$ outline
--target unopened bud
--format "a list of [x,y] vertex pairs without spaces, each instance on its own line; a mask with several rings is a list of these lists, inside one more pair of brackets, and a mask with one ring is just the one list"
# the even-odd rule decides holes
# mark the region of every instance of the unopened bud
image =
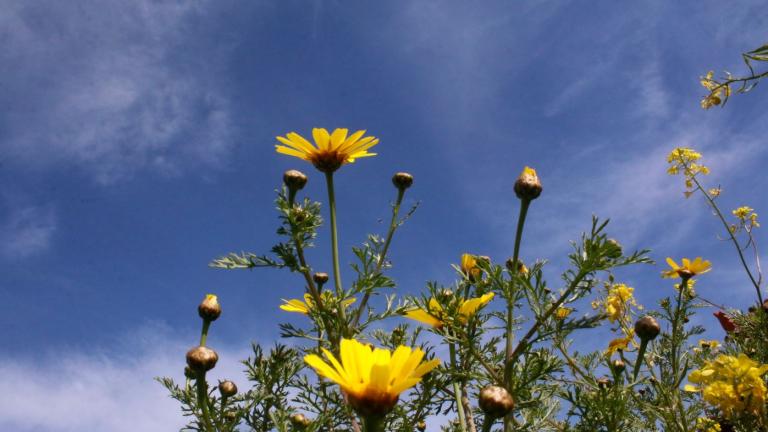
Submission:
[[220,382],[218,387],[220,392],[223,397],[230,397],[236,395],[238,391],[236,384],[234,382],[227,380]]
[[216,295],[211,294],[207,294],[203,300],[198,307],[198,311],[199,315],[203,320],[208,321],[215,321],[221,314],[221,307],[219,303]]
[[532,200],[537,198],[541,193],[543,189],[540,181],[535,170],[535,169],[526,166],[514,184],[514,191],[518,198],[522,200]]
[[306,184],[308,179],[305,174],[297,170],[289,170],[284,173],[283,177],[283,181],[290,191],[297,191],[302,189]]
[[424,432],[426,429],[427,424],[423,421],[419,421],[416,426],[417,430],[421,432]]
[[605,389],[611,386],[612,386],[612,381],[607,378],[602,377],[602,378],[597,379],[597,384],[600,389]]
[[529,271],[522,261],[518,259],[516,263],[513,258],[509,258],[505,263],[506,266],[509,272],[516,272],[526,277],[528,276]]
[[185,366],[184,371],[184,376],[189,379],[195,379],[197,376],[195,372],[188,366]]
[[454,292],[450,289],[443,289],[440,293],[443,299],[448,299],[454,296]]
[[198,346],[189,350],[186,355],[186,360],[189,367],[195,372],[199,374],[203,373],[214,368],[218,360],[218,354],[213,350],[204,346]]
[[635,326],[635,332],[641,340],[649,341],[655,339],[659,335],[660,331],[660,326],[655,318],[651,316],[644,316],[636,321]]
[[228,422],[232,422],[235,421],[237,418],[237,413],[233,411],[228,411],[224,413],[225,420],[227,420]]
[[619,373],[623,372],[625,370],[626,366],[624,362],[620,359],[617,359],[613,361],[612,366],[615,371]]
[[313,274],[313,281],[319,285],[322,285],[329,281],[329,276],[327,273],[321,272],[317,272]]
[[500,386],[488,385],[481,390],[479,394],[479,405],[485,414],[493,418],[500,418],[505,416],[513,410],[515,405],[514,400],[507,390]]
[[290,416],[290,421],[293,426],[298,429],[303,429],[307,427],[311,424],[311,420],[301,413],[297,413]]
[[607,254],[606,252],[607,257],[613,259],[617,259],[621,257],[623,253],[623,250],[621,245],[617,240],[613,239],[608,239],[606,242]]
[[392,181],[395,187],[400,190],[404,190],[409,188],[413,183],[413,177],[411,174],[403,172],[398,172],[393,176]]

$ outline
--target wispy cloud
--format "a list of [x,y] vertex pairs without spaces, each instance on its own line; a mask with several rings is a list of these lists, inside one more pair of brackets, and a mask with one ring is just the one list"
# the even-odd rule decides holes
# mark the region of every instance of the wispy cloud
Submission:
[[[14,2],[5,6],[0,23],[0,67],[6,80],[0,102],[14,109],[0,114],[0,121],[6,126],[0,147],[25,164],[67,163],[87,169],[99,182],[109,183],[144,169],[153,169],[172,176],[190,165],[218,166],[231,145],[233,127],[230,120],[229,103],[217,83],[214,58],[184,57],[180,48],[193,50],[196,32],[190,21],[206,13],[209,3],[143,1],[132,2],[44,2],[40,3]],[[217,55],[225,53],[227,47],[219,45]]]
[[[107,351],[92,347],[85,349],[55,347],[42,358],[4,356],[0,364],[0,429],[21,432],[43,431],[50,432],[99,431],[119,432],[179,430],[185,423],[178,404],[169,397],[165,389],[152,378],[156,376],[171,376],[179,382],[183,382],[184,353],[193,344],[171,333],[162,325],[150,324],[136,332],[117,339],[114,347]],[[240,361],[248,355],[246,350],[216,347],[221,359],[211,372],[209,381],[214,383],[221,379],[232,379],[242,388],[247,388]]]
[[10,259],[26,258],[45,251],[50,247],[53,235],[57,227],[57,218],[55,210],[52,206],[25,206],[27,207],[14,208],[9,211],[7,216],[0,226],[0,250],[5,258]]

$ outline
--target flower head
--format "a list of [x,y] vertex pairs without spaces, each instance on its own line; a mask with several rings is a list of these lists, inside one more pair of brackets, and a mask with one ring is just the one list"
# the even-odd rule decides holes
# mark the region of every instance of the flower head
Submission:
[[353,339],[342,339],[340,346],[340,361],[328,350],[323,349],[323,353],[330,364],[325,362],[319,355],[311,354],[304,357],[305,362],[319,374],[337,383],[347,395],[351,406],[362,416],[381,416],[391,411],[399,397],[400,393],[416,385],[422,377],[440,364],[440,360],[436,359],[422,362],[425,353],[418,348],[399,346],[393,353],[386,349],[372,348]]
[[629,345],[634,339],[634,333],[631,329],[626,336],[621,338],[617,338],[610,341],[607,349],[605,353],[608,357],[612,356],[614,352],[620,351],[624,351],[628,349]]
[[380,141],[376,138],[371,136],[364,136],[366,130],[360,130],[348,136],[348,129],[339,128],[330,133],[325,128],[314,128],[312,133],[316,146],[312,144],[296,132],[287,133],[285,137],[279,136],[275,138],[284,145],[276,144],[276,149],[278,153],[296,157],[310,162],[319,170],[326,173],[332,173],[344,164],[353,162],[358,158],[373,156],[377,154],[367,152]]
[[615,322],[622,319],[628,310],[630,305],[637,306],[637,304],[633,296],[634,288],[628,286],[620,283],[612,285],[604,302],[604,308],[610,322]]
[[742,353],[737,357],[726,355],[720,355],[712,361],[706,363],[703,368],[692,372],[689,376],[689,382],[701,385],[697,386],[689,384],[685,386],[685,391],[701,392],[705,401],[721,410],[726,418],[731,418],[738,413],[745,412],[756,414],[764,412],[768,390],[762,377],[768,370],[768,365],[759,364]]
[[556,309],[554,314],[555,318],[559,320],[563,320],[569,316],[573,311],[573,308],[570,308],[561,306]]
[[678,277],[687,279],[697,275],[705,273],[711,270],[711,262],[704,260],[700,257],[695,258],[692,262],[686,258],[682,258],[682,266],[679,266],[672,258],[668,257],[666,260],[667,263],[672,269],[662,272],[662,277],[667,278],[673,278]]
[[[283,298],[284,304],[280,306],[280,309],[289,312],[295,312],[304,314],[308,314],[315,306],[314,301],[311,295],[307,293],[304,296],[304,301],[297,299],[285,300]],[[324,305],[328,305],[332,307],[336,307],[337,303],[336,299],[330,291],[324,291],[321,296],[321,299]],[[349,298],[339,302],[344,308],[345,308],[354,303],[357,300],[354,298]]]
[[479,279],[483,270],[477,267],[477,259],[472,255],[467,253],[463,253],[461,257],[460,269],[464,275],[472,281],[480,280]]
[[[419,308],[408,311],[405,315],[406,317],[429,325],[438,329],[442,327],[446,318],[444,310],[438,301],[433,297],[429,302],[427,310]],[[480,297],[460,301],[458,308],[459,315],[458,319],[461,324],[465,324],[471,316],[472,316],[482,307],[493,299],[494,293],[490,292]]]

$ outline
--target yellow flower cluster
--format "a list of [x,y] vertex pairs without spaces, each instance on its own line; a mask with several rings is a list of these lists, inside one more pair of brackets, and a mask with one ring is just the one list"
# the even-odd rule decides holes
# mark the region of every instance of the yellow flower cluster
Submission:
[[[746,206],[742,206],[732,211],[732,214],[739,220],[740,226],[749,229],[760,226],[757,220],[758,214],[754,212],[753,208]],[[738,227],[734,229],[732,225],[732,231],[735,231]]]
[[698,342],[699,348],[694,348],[694,352],[710,351],[714,351],[718,349],[720,345],[719,341],[715,340],[701,340]]
[[561,306],[556,309],[554,314],[557,320],[563,320],[566,318],[572,313],[574,309],[566,307]]
[[711,92],[701,100],[701,105],[703,109],[708,109],[714,106],[720,105],[724,99],[726,99],[730,96],[731,92],[730,86],[727,84],[717,82],[713,77],[713,71],[709,71],[706,76],[700,78],[701,85]]
[[710,418],[704,417],[699,417],[696,421],[696,432],[721,432],[721,427],[719,423],[715,420]]
[[689,381],[700,386],[696,386],[689,384],[685,386],[685,391],[701,392],[704,400],[708,403],[720,409],[726,418],[731,418],[739,413],[750,413],[756,415],[764,413],[768,390],[762,377],[768,370],[768,365],[761,365],[742,353],[737,357],[722,354],[712,361],[706,363],[703,368],[692,372],[689,376]]
[[634,288],[628,286],[624,284],[620,283],[612,285],[608,291],[608,294],[603,303],[604,311],[611,323],[622,320],[626,315],[631,305],[642,309],[637,303],[633,295]]
[[[708,175],[710,172],[709,168],[697,162],[702,158],[701,154],[690,148],[679,147],[672,150],[667,157],[667,161],[669,165],[667,173],[671,175],[684,174],[686,187],[685,196],[688,197],[693,193],[694,183],[693,178],[699,174]],[[719,196],[719,190],[715,193]]]
[[460,269],[465,276],[472,281],[476,281],[480,279],[482,275],[482,271],[477,265],[477,259],[472,254],[464,253],[461,257]]
[[634,330],[630,329],[624,337],[611,340],[605,353],[607,357],[611,357],[615,352],[620,351],[627,351],[630,343],[634,342]]

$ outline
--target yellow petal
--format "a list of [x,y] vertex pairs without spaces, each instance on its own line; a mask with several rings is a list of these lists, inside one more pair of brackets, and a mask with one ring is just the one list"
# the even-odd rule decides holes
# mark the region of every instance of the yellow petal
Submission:
[[292,148],[287,147],[278,145],[275,146],[277,152],[279,153],[297,157],[304,160],[308,160],[308,158],[307,154],[299,151]]
[[331,149],[338,149],[345,141],[348,133],[348,129],[342,128],[338,128],[333,131],[330,138],[331,144]]
[[323,128],[314,128],[312,134],[313,132],[313,137],[317,146],[321,150],[329,150],[329,144],[330,136],[327,130]]

